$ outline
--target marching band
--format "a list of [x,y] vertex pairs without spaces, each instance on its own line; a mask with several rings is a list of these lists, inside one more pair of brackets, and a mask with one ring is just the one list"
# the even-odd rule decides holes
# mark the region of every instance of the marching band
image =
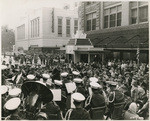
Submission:
[[65,61],[64,55],[63,58],[55,58],[51,61],[46,61],[46,59],[41,58],[41,64],[37,61],[32,62],[32,60],[28,61],[23,61],[17,62],[13,65],[10,61],[9,65],[2,61],[1,71],[2,70],[1,92],[2,106],[2,119],[5,120],[125,120],[132,120],[139,119],[137,120],[149,119],[149,81],[148,64],[141,63],[139,67],[136,63],[137,62],[114,60],[103,63],[91,62],[93,63],[85,63],[81,62],[77,63],[71,63]]

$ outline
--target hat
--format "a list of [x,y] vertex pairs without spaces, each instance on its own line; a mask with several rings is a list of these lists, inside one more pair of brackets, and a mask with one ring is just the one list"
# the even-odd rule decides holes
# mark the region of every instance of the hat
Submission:
[[115,80],[118,82],[122,82],[122,80],[120,79]]
[[12,97],[16,97],[21,93],[21,89],[19,88],[16,88],[9,90],[9,95]]
[[102,88],[102,86],[96,82],[91,82],[90,84],[91,88],[95,89]]
[[129,72],[125,72],[124,76],[125,74],[125,76],[131,73]]
[[91,77],[89,78],[90,82],[98,82],[98,78],[95,77]]
[[76,71],[71,72],[75,75],[79,75],[80,73]]
[[19,69],[14,69],[15,72],[19,72],[21,70]]
[[81,93],[75,92],[77,93],[73,93],[72,96],[73,100],[77,102],[81,102],[85,100],[85,98]]
[[60,80],[54,80],[54,83],[59,86],[63,85],[62,84],[62,81]]
[[42,74],[43,78],[47,79],[51,77],[50,76],[49,74]]
[[58,62],[58,60],[57,59],[53,59],[54,62]]
[[34,75],[30,74],[28,76],[27,74],[27,78],[30,80],[32,80],[36,77]]
[[68,73],[66,72],[62,72],[64,73],[61,73],[62,78],[63,77],[67,77]]
[[77,83],[81,83],[83,80],[79,78],[74,78],[74,82]]
[[60,59],[61,62],[65,62],[65,59]]
[[136,113],[138,108],[137,109],[137,104],[134,102],[133,102],[129,105],[129,109],[127,109],[133,112]]
[[1,70],[4,70],[8,68],[6,65],[1,65]]
[[13,98],[9,100],[5,103],[4,107],[8,110],[14,110],[18,108],[21,102],[20,98]]
[[116,86],[117,84],[117,82],[111,81],[108,83],[112,86]]
[[2,85],[0,89],[1,89],[1,95],[5,94],[8,90],[8,87],[4,85]]
[[38,117],[43,117],[43,118],[47,119],[47,114],[43,112],[40,112],[38,115]]

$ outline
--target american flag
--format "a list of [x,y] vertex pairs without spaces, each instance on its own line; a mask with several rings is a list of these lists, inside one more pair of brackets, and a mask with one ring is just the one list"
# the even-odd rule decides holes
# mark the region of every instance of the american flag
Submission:
[[137,48],[136,58],[139,62],[139,58],[140,50],[141,49]]

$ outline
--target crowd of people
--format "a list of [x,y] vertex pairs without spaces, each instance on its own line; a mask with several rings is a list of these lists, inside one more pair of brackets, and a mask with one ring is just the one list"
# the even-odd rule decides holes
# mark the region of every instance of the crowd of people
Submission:
[[[126,60],[110,60],[106,62],[102,63],[94,62],[89,63],[79,62],[75,63],[66,61],[65,55],[61,55],[57,54],[56,55],[50,54],[48,56],[40,55],[24,55],[14,56],[15,63],[13,65],[11,56],[8,63],[2,60],[2,79],[1,83],[2,109],[2,119],[5,120],[73,120],[149,120],[149,65],[145,63],[138,64],[134,61]],[[53,90],[59,90],[59,91],[61,98],[59,99],[55,99],[59,94],[57,93],[53,93]],[[67,86],[69,83],[71,86]]]

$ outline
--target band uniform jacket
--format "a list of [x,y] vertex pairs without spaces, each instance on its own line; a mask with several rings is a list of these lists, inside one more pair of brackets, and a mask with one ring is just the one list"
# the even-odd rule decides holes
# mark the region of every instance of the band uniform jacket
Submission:
[[42,109],[41,108],[41,112],[45,112],[47,114],[48,118],[48,120],[61,120],[62,118],[61,119],[60,109],[58,105],[54,102],[51,102],[47,103],[45,107]]
[[90,115],[89,114],[85,109],[81,108],[75,108],[77,109],[72,109],[68,110],[68,112],[66,114],[66,120],[90,120]]
[[117,120],[121,120],[123,117],[122,116],[124,105],[124,94],[122,93],[118,90],[113,90],[115,91],[110,92],[109,99],[109,104],[111,116],[112,119]]

